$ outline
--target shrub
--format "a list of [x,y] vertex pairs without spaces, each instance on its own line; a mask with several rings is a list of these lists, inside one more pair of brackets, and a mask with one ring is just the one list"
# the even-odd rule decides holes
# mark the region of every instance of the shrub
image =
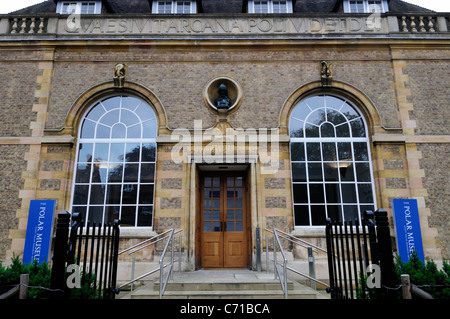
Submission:
[[[12,259],[12,263],[7,267],[3,267],[0,261],[0,295],[7,292],[20,283],[20,274],[29,274],[29,280],[28,299],[46,299],[50,298],[51,291],[49,290],[51,282],[51,271],[46,262],[39,264],[36,260],[30,264],[23,264],[18,257],[14,256]],[[81,288],[69,289],[66,293],[65,297],[69,299],[94,299],[99,298],[97,291],[94,289],[95,275],[86,275],[82,277]]]
[[412,284],[429,293],[436,299],[450,299],[450,266],[447,261],[444,261],[442,270],[438,270],[436,264],[433,260],[428,259],[425,264],[420,260],[416,252],[413,252],[410,258],[407,262],[403,262],[398,254],[395,263],[397,279],[400,284],[400,274],[409,274],[411,283]]
[[[50,286],[51,272],[46,262],[39,264],[36,260],[30,264],[23,264],[18,257],[14,256],[12,259],[12,264],[4,268],[0,262],[0,295],[8,291],[20,283],[20,274],[29,274],[29,287],[38,287],[49,288]],[[28,298],[33,299],[45,299],[49,297],[49,291],[41,288],[28,288]]]

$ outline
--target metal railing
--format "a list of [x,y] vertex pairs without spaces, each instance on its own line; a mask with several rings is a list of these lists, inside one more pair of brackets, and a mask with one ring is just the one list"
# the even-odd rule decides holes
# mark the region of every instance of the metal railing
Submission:
[[[279,279],[285,298],[288,299],[288,284],[287,280],[288,274],[288,270],[293,272],[310,280],[311,285],[314,289],[316,288],[315,283],[318,283],[326,287],[330,287],[327,284],[315,278],[315,265],[313,253],[317,253],[320,251],[327,253],[325,249],[307,242],[280,230],[274,228],[273,231],[266,228],[266,271],[269,272],[269,233],[273,234],[273,258],[275,279]],[[285,239],[292,243],[308,249],[308,257],[310,274],[308,275],[288,266],[288,261],[282,245],[279,238]],[[277,251],[278,249],[284,261],[280,262],[277,259]],[[282,271],[280,270],[280,266],[282,267]]]
[[[118,287],[118,289],[131,284],[131,289],[133,289],[133,283],[141,279],[159,271],[160,273],[160,287],[159,298],[161,299],[164,293],[168,281],[173,279],[173,264],[178,261],[178,270],[181,274],[181,260],[182,234],[180,233],[184,230],[180,229],[175,231],[175,229],[171,229],[164,232],[119,252],[119,255],[129,251],[128,255],[132,255],[141,250],[166,239],[168,240],[165,245],[159,261],[159,267],[153,269],[146,273],[134,278],[135,266],[135,257],[132,258],[132,263],[131,280]],[[179,243],[178,260],[174,260],[175,248],[175,235],[179,234]],[[164,260],[168,251],[170,246],[170,261],[164,264]],[[169,269],[166,275],[164,277],[164,268],[168,267]]]

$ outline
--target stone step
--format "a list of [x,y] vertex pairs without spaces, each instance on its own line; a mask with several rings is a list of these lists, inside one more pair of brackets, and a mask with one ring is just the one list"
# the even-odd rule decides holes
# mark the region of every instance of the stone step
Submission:
[[[270,299],[282,299],[285,297],[280,285],[279,279],[275,280],[273,274],[261,273],[255,272],[248,270],[202,270],[193,272],[177,273],[173,275],[173,281],[168,281],[163,298],[168,299]],[[322,295],[316,291],[310,288],[293,281],[288,281],[288,295],[290,299],[322,299]],[[159,298],[159,281],[157,280],[120,297],[126,299],[154,299]]]

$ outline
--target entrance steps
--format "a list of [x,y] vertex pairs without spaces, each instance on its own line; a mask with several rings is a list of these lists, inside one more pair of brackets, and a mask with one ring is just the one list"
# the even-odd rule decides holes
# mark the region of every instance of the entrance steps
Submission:
[[[173,274],[173,281],[168,282],[163,298],[166,299],[284,299],[284,295],[279,280],[275,280],[273,273],[257,272],[249,270],[198,270],[200,271],[176,273]],[[320,292],[291,280],[288,283],[288,299],[329,299],[326,293]],[[119,298],[124,299],[159,299],[159,279],[155,279],[131,292],[120,293]]]

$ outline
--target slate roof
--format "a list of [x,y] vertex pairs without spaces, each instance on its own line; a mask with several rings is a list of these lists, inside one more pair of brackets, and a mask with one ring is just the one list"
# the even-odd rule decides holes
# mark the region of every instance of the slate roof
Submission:
[[[247,0],[198,0],[198,13],[242,13],[246,12]],[[324,13],[343,12],[342,5],[343,0],[293,0],[293,6],[294,12],[303,13]],[[103,0],[105,13],[115,14],[134,13],[151,13],[151,0]],[[48,0],[11,13],[14,14],[56,13],[56,1],[52,0]],[[395,13],[426,12],[433,12],[432,10],[426,9],[416,5],[410,4],[401,0],[390,0],[389,3],[390,12]]]

